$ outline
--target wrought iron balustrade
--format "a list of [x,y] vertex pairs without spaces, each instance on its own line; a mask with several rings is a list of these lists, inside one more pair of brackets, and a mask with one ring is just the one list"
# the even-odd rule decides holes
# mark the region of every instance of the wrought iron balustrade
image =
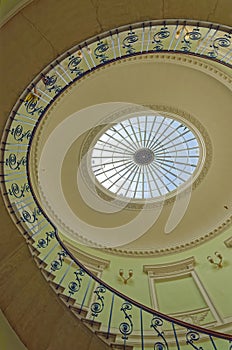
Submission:
[[232,350],[232,336],[228,334],[222,334],[183,322],[151,309],[135,301],[115,290],[98,278],[81,264],[68,250],[58,236],[57,229],[40,206],[35,195],[29,171],[30,151],[33,138],[40,121],[54,101],[73,83],[91,71],[115,61],[139,55],[162,53],[193,55],[217,62],[230,67],[232,59],[231,28],[203,22],[176,20],[165,20],[140,23],[116,29],[81,43],[59,57],[37,77],[33,81],[18,100],[11,113],[3,135],[1,167],[1,185],[5,202],[15,222],[23,233],[38,264],[47,279],[69,308],[77,315],[84,318],[91,327],[101,327],[98,331],[100,336],[122,344],[125,349],[127,345],[134,345],[134,349],[154,349],[158,350],[177,349],[187,349],[208,350]]

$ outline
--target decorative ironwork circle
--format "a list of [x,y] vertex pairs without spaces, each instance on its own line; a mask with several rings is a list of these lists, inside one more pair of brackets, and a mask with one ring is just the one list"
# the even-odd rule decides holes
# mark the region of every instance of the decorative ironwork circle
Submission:
[[105,189],[118,196],[131,199],[142,200],[157,198],[164,196],[174,191],[191,179],[199,163],[200,151],[200,146],[197,138],[194,133],[188,126],[177,120],[161,114],[156,115],[144,115],[132,117],[112,126],[101,135],[96,142],[92,150],[91,161],[92,170],[96,179]]

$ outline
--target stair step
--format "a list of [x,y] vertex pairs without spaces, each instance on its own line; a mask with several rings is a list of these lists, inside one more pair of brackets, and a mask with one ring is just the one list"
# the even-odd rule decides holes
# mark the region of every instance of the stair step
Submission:
[[26,240],[27,244],[32,245],[35,241],[31,235],[27,232],[25,232],[24,235],[23,235]]
[[116,343],[115,342],[117,335],[115,334],[109,333],[109,334],[106,332],[100,331],[96,331],[95,334],[99,337],[106,343],[109,345],[112,343]]
[[47,264],[42,260],[40,258],[36,256],[33,257],[38,267],[43,269],[46,268]]
[[50,281],[49,283],[52,289],[58,294],[64,293],[63,292],[65,288],[58,284],[54,282]]
[[[32,256],[35,257],[36,256],[37,257],[40,253],[35,247],[29,244],[28,244],[28,248]],[[28,241],[26,242],[28,243]]]
[[119,344],[114,343],[110,345],[112,349],[119,350],[133,350],[133,346],[129,345]]
[[70,309],[74,314],[76,316],[80,319],[84,319],[86,316],[88,312],[87,310],[81,309],[75,306],[70,306]]
[[[59,293],[59,296],[62,301],[66,306],[70,308],[71,307],[74,305],[75,301],[75,300],[76,299],[70,298],[66,295],[61,293],[60,295]],[[63,288],[63,290],[62,293],[64,290]]]
[[41,272],[47,281],[51,281],[54,280],[55,276],[51,273],[42,268],[41,267]]
[[99,322],[84,318],[82,318],[82,321],[86,326],[92,330],[99,330],[101,326],[101,323]]

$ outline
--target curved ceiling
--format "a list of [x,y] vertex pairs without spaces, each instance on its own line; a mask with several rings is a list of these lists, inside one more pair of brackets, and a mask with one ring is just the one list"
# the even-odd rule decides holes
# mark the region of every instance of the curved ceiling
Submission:
[[[228,127],[231,103],[231,91],[230,78],[220,70],[220,66],[215,68],[198,59],[168,55],[165,59],[157,54],[142,58],[126,59],[98,70],[81,80],[66,92],[49,112],[43,121],[34,144],[34,170],[38,171],[38,178],[43,204],[46,204],[49,213],[64,233],[74,239],[91,245],[112,248],[120,247],[120,251],[135,251],[164,252],[187,248],[215,236],[221,229],[230,223],[232,199],[229,189],[232,175],[229,159],[231,159],[230,134]],[[93,199],[88,203],[81,197],[77,182],[77,171],[80,159],[80,152],[88,137],[88,129],[96,128],[109,114],[115,121],[115,113],[121,108],[127,106],[129,111],[134,104],[139,104],[141,109],[164,110],[175,113],[184,121],[192,123],[204,142],[206,149],[205,159],[202,170],[193,183],[192,191],[176,196],[177,200],[167,200],[146,211],[133,205],[105,214],[90,207]],[[108,200],[105,204],[109,207],[116,205]],[[55,154],[60,154],[59,161]],[[111,102],[115,108],[109,107]]]

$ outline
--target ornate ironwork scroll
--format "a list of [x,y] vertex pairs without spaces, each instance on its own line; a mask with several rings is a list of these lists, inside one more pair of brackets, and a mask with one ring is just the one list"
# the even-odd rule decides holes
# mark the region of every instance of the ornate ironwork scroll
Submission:
[[160,318],[156,316],[153,316],[150,327],[154,329],[157,333],[158,337],[162,338],[162,341],[155,342],[154,345],[154,350],[169,350],[168,344],[165,338],[164,333],[163,331],[159,330],[160,329],[158,328],[163,326],[163,320]]
[[124,313],[124,316],[126,321],[122,322],[119,327],[119,330],[122,335],[122,340],[123,338],[125,342],[127,340],[129,335],[132,333],[133,329],[132,315],[127,312],[131,310],[132,310],[132,304],[128,302],[124,302],[120,310]]
[[104,296],[101,294],[104,294],[106,292],[106,288],[104,286],[100,285],[95,289],[93,293],[97,296],[97,300],[96,301],[92,303],[91,308],[93,319],[93,320],[103,311],[104,307]]

